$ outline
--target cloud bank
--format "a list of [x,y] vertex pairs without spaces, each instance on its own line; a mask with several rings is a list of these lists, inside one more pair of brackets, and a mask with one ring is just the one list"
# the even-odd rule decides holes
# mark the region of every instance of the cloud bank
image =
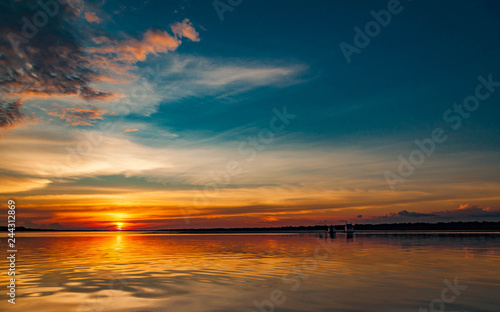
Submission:
[[[160,29],[150,29],[145,31],[140,38],[126,36],[120,40],[110,35],[99,35],[104,31],[92,28],[90,24],[96,24],[102,21],[93,11],[84,12],[84,3],[79,1],[66,1],[54,2],[57,7],[50,7],[52,14],[41,24],[31,19],[39,12],[45,14],[46,8],[33,0],[20,1],[5,1],[0,4],[0,18],[2,22],[0,29],[0,94],[5,100],[0,107],[0,129],[12,128],[28,118],[22,112],[23,100],[57,98],[66,98],[65,102],[68,107],[73,103],[113,101],[120,97],[113,89],[112,84],[122,84],[124,79],[130,83],[138,79],[132,72],[137,62],[145,61],[149,55],[157,55],[175,51],[185,38],[194,41],[200,41],[199,35],[188,18],[170,25],[171,33]],[[62,113],[64,119],[71,118],[70,125],[78,125],[91,124],[93,119],[97,118],[97,111],[85,111],[75,106]],[[90,121],[83,121],[87,116]]]
[[410,212],[406,210],[400,211],[396,213],[387,213],[386,215],[364,219],[364,223],[368,223],[372,222],[381,223],[414,222],[432,222],[439,221],[443,222],[456,221],[493,221],[500,220],[500,209],[494,209],[490,207],[485,208],[481,208],[476,205],[468,204],[463,204],[456,209],[437,211],[429,213]]

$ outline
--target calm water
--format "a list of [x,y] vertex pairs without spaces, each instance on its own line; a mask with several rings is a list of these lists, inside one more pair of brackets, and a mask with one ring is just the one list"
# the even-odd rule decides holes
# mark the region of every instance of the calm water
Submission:
[[[109,233],[26,233],[17,235],[17,297],[15,306],[8,303],[6,293],[1,296],[0,311],[187,311],[274,311],[300,311],[418,311],[420,307],[428,308],[431,301],[435,311],[500,311],[500,268],[500,234],[370,234],[356,233],[352,239],[338,233],[334,239],[318,234],[221,235],[173,235],[113,232]],[[444,280],[455,283],[455,277],[459,287],[449,291]],[[6,269],[3,269],[0,286],[6,290]],[[0,238],[2,246],[6,246],[6,238]]]

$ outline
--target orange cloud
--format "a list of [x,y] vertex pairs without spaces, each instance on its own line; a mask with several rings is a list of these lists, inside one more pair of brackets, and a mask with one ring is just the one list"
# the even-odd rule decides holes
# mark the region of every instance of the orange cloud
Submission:
[[20,177],[4,175],[0,174],[0,178],[2,182],[2,193],[13,193],[43,188],[52,182],[48,179],[40,178]]
[[465,204],[460,204],[459,208],[457,209],[460,210],[473,208],[477,208],[477,205]]
[[113,40],[104,36],[93,38],[93,42],[104,45],[88,49],[89,53],[94,53],[98,55],[105,55],[118,61],[124,62],[129,64],[133,64],[139,61],[143,61],[151,54],[156,55],[160,53],[166,53],[170,51],[175,51],[181,43],[181,38],[185,37],[193,41],[199,41],[199,35],[187,18],[181,23],[178,22],[170,26],[174,36],[166,31],[155,29],[147,30],[143,35],[142,40],[131,38],[121,41]]
[[94,13],[96,12],[86,12],[85,14],[85,18],[88,22],[93,23],[100,23],[102,20]]
[[69,123],[74,126],[79,125],[87,125],[89,126],[96,122],[97,119],[102,119],[102,114],[107,112],[104,110],[93,109],[77,108],[61,108],[61,110],[59,113],[55,112],[48,112],[49,115],[58,117],[61,119],[65,120]]
[[200,41],[199,36],[199,34],[195,29],[190,21],[186,17],[181,24],[178,22],[172,25],[171,26],[172,32],[179,37],[185,37],[191,40],[196,42]]
[[125,129],[125,132],[134,132],[139,130],[137,128],[131,129],[127,129],[129,128]]
[[106,45],[88,50],[92,53],[111,55],[115,55],[117,60],[131,64],[145,60],[149,54],[167,53],[169,51],[175,51],[180,44],[180,41],[164,31],[158,30],[148,30],[143,36],[143,40],[131,39],[123,41],[111,41]]

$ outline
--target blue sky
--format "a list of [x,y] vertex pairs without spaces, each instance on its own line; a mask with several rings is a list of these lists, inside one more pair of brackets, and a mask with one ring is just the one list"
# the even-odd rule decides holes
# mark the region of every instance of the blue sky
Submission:
[[[37,34],[21,45],[24,57],[14,51],[10,34],[22,36],[23,16],[30,20],[40,9],[33,0],[1,4],[5,22],[2,29],[0,142],[2,146],[0,176],[7,186],[1,197],[16,196],[25,201],[27,226],[59,226],[66,228],[110,228],[118,221],[131,227],[237,226],[307,224],[353,219],[359,222],[404,221],[497,220],[499,216],[499,91],[481,87],[489,95],[456,129],[442,115],[476,91],[482,80],[500,81],[499,3],[492,1],[318,1],[306,2],[233,0],[232,10],[224,12],[222,21],[212,1],[101,1],[63,0],[58,13],[39,28]],[[343,43],[355,46],[355,26],[362,30],[375,20],[372,13],[397,6],[399,12],[348,62],[339,45]],[[400,156],[408,160],[418,141],[430,138],[437,127],[448,137],[404,178],[399,171]],[[248,141],[270,128],[270,122],[284,109],[294,116],[280,132],[272,132],[272,139],[251,148]],[[237,161],[242,170],[224,183],[213,180],[232,161]],[[387,171],[405,180],[394,184],[387,180]],[[99,219],[88,214],[89,208],[103,214]],[[203,204],[195,200],[201,191]],[[256,159],[246,160],[254,151]]]
[[[254,1],[244,1],[231,12],[224,12],[224,22],[220,21],[211,3],[207,2],[173,5],[179,12],[171,18],[188,18],[200,26],[200,42],[183,45],[179,54],[217,59],[223,62],[266,64],[286,67],[301,66],[305,68],[296,78],[297,84],[289,88],[260,88],[231,97],[217,107],[220,101],[211,95],[193,98],[162,106],[154,117],[177,130],[191,130],[196,126],[200,130],[223,132],[246,124],[265,123],[267,116],[261,112],[283,102],[300,117],[290,130],[331,142],[353,136],[366,137],[417,135],[425,135],[440,122],[442,113],[450,106],[473,91],[477,76],[497,73],[500,69],[497,59],[500,47],[497,32],[499,28],[495,2],[472,3],[467,1],[443,3],[421,1],[401,4],[404,8],[359,55],[352,55],[353,62],[348,64],[338,46],[340,42],[352,43],[355,26],[362,27],[373,19],[368,12],[387,8],[387,1],[365,3],[361,1],[317,2],[309,4]],[[124,13],[117,22],[126,24],[118,30],[131,33],[144,31],[152,26],[160,27],[167,25],[172,8],[151,1],[141,9]],[[498,131],[498,105],[486,104],[468,121],[466,135],[473,136],[472,130]],[[498,137],[491,137],[485,145],[497,145]],[[147,21],[142,18],[141,11],[148,14]],[[203,109],[203,114],[192,114],[199,109]],[[150,6],[159,10],[152,14]]]

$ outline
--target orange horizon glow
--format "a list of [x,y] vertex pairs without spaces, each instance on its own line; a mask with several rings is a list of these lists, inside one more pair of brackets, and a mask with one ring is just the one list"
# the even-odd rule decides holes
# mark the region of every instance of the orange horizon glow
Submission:
[[[408,191],[393,192],[387,191],[369,192],[345,190],[334,191],[307,189],[295,189],[293,194],[297,199],[290,201],[290,190],[282,189],[261,189],[256,195],[249,189],[223,189],[218,196],[206,197],[207,200],[196,207],[192,205],[194,193],[187,190],[146,192],[142,191],[130,192],[115,189],[113,194],[97,194],[37,195],[15,198],[17,205],[23,208],[18,211],[20,225],[32,228],[124,230],[203,228],[235,228],[258,227],[303,226],[323,224],[341,224],[343,220],[349,220],[354,223],[392,223],[391,219],[379,219],[385,216],[393,216],[402,211],[425,213],[452,211],[458,216],[470,209],[474,213],[495,213],[492,203],[500,206],[500,197],[481,198],[473,195],[481,191],[474,187],[459,190],[462,196],[470,196],[472,204],[458,200],[450,200],[431,197],[426,198],[418,192]],[[483,192],[490,186],[492,193],[495,185],[483,185],[479,186]],[[411,217],[400,222],[414,222],[418,220]],[[0,196],[0,201],[7,202],[10,198]]]

